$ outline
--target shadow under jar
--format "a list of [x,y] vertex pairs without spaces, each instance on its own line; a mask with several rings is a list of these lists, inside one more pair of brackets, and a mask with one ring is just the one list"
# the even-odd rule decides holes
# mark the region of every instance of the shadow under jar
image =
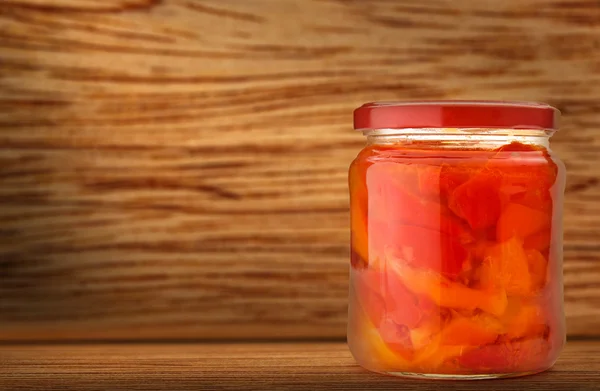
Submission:
[[565,342],[562,277],[562,211],[565,177],[565,165],[549,150],[549,139],[556,129],[559,112],[551,106],[524,102],[441,101],[437,102],[382,102],[363,105],[354,112],[355,128],[367,135],[367,145],[350,165],[349,176],[351,211],[351,254],[348,341],[351,352],[360,365],[372,371],[402,376],[459,379],[476,379],[521,376],[546,370],[554,364]]

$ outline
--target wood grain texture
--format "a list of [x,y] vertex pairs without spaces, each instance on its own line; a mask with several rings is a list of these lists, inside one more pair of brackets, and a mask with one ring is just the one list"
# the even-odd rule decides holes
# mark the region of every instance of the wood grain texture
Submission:
[[181,390],[185,389],[218,390],[461,390],[522,390],[526,389],[547,390],[600,390],[600,343],[587,341],[569,342],[555,366],[548,372],[517,379],[466,382],[430,381],[403,379],[371,373],[357,366],[344,343],[250,344],[168,344],[100,345],[0,346],[0,388],[8,390],[143,390],[158,389]]
[[0,339],[263,338],[341,337],[345,334],[348,246],[347,166],[364,141],[351,130],[351,109],[366,101],[402,99],[510,99],[548,101],[564,113],[564,129],[553,138],[553,146],[569,168],[565,217],[565,274],[568,329],[571,335],[593,335],[600,331],[600,246],[600,188],[598,180],[600,158],[600,3],[594,0],[351,1],[333,0],[2,0],[0,8]]

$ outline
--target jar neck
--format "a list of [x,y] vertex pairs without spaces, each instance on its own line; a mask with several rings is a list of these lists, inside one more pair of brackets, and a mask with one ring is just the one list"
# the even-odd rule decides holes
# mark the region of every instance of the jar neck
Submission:
[[455,147],[488,148],[495,148],[513,142],[519,142],[527,144],[532,144],[549,148],[549,139],[554,132],[542,129],[459,129],[437,128],[427,128],[425,129],[369,129],[363,131],[369,145],[378,144],[409,144],[417,142],[424,144],[430,143],[449,148]]

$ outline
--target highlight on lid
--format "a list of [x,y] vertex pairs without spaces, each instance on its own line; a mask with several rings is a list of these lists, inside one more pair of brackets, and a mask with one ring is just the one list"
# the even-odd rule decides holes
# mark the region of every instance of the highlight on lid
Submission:
[[[351,221],[351,253],[348,342],[355,359],[364,367],[373,371],[409,376],[471,378],[512,377],[543,371],[552,366],[564,344],[565,336],[562,290],[562,210],[565,176],[564,166],[540,139],[547,139],[555,128],[557,110],[547,105],[492,102],[417,102],[402,104],[372,104],[368,107],[385,108],[386,112],[355,112],[355,122],[367,129],[390,128],[406,125],[411,129],[430,124],[433,137],[425,139],[394,134],[370,141],[351,164],[349,174]],[[444,127],[483,129],[479,138],[458,137],[443,141]],[[521,127],[538,130],[540,134],[515,141],[510,135]],[[502,138],[486,139],[487,128],[501,130]],[[531,110],[538,114],[526,117]]]

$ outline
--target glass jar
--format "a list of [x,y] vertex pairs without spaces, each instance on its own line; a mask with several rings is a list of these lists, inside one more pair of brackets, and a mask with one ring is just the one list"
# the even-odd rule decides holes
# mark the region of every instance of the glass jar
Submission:
[[542,103],[441,101],[437,102],[369,103],[354,112],[355,128],[367,135],[367,145],[350,165],[349,176],[351,211],[351,254],[348,341],[351,352],[360,365],[372,371],[402,376],[471,379],[521,376],[546,370],[554,364],[565,341],[562,277],[562,214],[565,177],[565,165],[549,150],[549,139],[556,129],[559,111]]

